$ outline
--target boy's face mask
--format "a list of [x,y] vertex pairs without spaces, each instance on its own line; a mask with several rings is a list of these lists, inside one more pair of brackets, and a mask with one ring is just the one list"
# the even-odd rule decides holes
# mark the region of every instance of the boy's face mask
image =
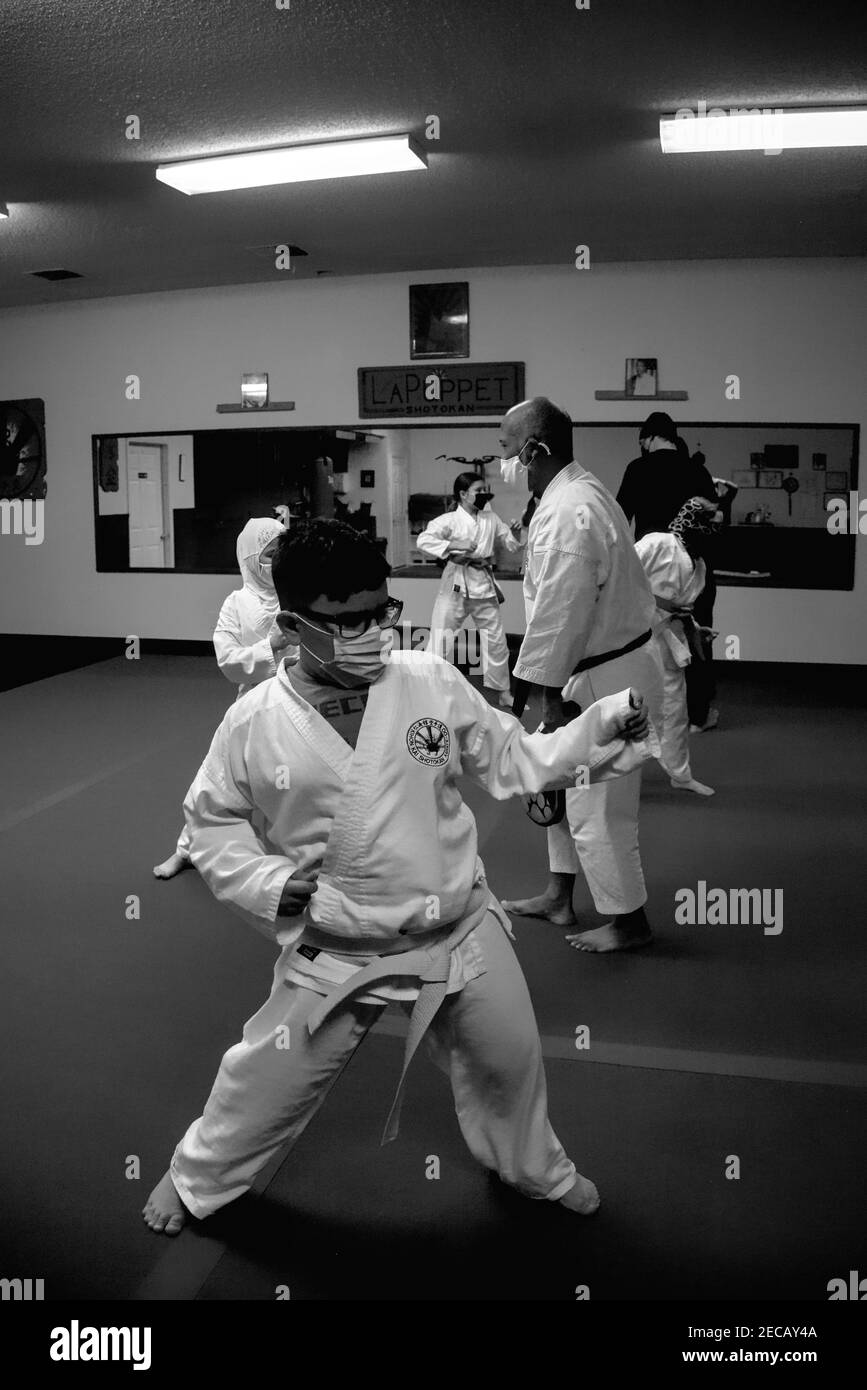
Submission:
[[314,625],[299,615],[294,615],[299,625],[301,647],[313,661],[327,682],[350,688],[373,684],[383,675],[394,640],[394,631],[381,629],[375,622],[360,636],[344,637]]

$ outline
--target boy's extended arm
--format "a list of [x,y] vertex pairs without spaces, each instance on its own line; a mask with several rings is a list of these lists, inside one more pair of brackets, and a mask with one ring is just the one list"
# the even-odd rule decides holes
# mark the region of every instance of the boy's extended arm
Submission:
[[582,714],[554,732],[527,734],[517,719],[488,705],[481,695],[467,683],[476,718],[462,732],[462,770],[497,799],[572,786],[580,779],[592,783],[627,774],[660,751],[658,741],[652,730],[642,742],[627,741],[619,732],[630,711],[628,689],[600,700]]

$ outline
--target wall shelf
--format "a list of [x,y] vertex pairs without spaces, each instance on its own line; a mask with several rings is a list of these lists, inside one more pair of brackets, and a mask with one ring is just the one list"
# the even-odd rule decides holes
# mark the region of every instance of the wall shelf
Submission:
[[294,400],[285,402],[273,402],[261,407],[249,407],[239,403],[231,403],[217,404],[216,409],[217,413],[242,413],[251,415],[256,414],[263,414],[267,412],[292,411],[296,408]]
[[635,396],[629,395],[624,391],[615,391],[597,390],[594,394],[596,400],[617,401],[628,401],[640,404],[646,401],[683,401],[688,399],[688,393],[684,391],[661,391],[652,396]]

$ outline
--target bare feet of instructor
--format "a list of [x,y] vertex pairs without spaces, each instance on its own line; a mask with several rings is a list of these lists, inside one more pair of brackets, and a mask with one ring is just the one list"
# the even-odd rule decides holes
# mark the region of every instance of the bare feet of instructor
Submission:
[[619,916],[597,928],[567,936],[566,940],[574,949],[590,953],[604,953],[641,948],[652,943],[653,935],[642,907],[633,912]]
[[544,892],[537,896],[522,900],[503,900],[502,905],[506,912],[521,916],[530,916],[540,918],[560,927],[574,926],[577,922],[572,909],[572,896],[574,884],[574,875],[551,873],[548,884]]
[[169,1171],[167,1171],[150,1195],[143,1211],[145,1222],[154,1231],[171,1236],[179,1234],[187,1219],[187,1212],[175,1188]]
[[506,912],[521,916],[529,916],[544,919],[555,925],[564,927],[576,925],[577,920],[574,915],[571,904],[571,897],[565,898],[552,892],[549,888],[543,894],[524,900],[503,900],[502,905]]

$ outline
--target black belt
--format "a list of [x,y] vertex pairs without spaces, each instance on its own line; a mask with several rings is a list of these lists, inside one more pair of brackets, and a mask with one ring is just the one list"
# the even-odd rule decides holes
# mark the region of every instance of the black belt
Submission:
[[649,628],[645,633],[618,649],[602,653],[598,655],[584,659],[574,668],[573,676],[608,662],[639,648],[650,640],[652,633]]
[[[582,660],[572,672],[573,676],[603,664],[639,648],[648,642],[653,634],[649,628],[645,633],[619,649],[610,651]],[[518,719],[522,716],[529,696],[530,684],[519,680],[516,687],[512,712]]]

